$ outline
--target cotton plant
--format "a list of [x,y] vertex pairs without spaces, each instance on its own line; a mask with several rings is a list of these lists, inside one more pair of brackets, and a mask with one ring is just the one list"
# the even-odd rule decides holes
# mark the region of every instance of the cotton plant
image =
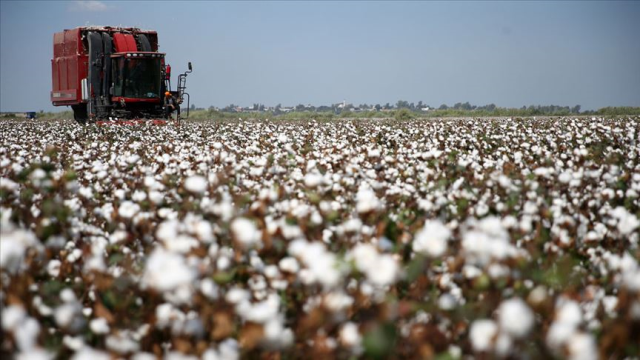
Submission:
[[180,127],[78,127],[68,122],[0,122],[0,270],[4,352],[19,358],[181,358],[232,359],[263,354],[291,357],[478,356],[504,357],[552,355],[569,358],[592,358],[599,354],[635,355],[632,341],[611,329],[627,329],[640,321],[638,246],[640,178],[637,118],[438,119],[404,121],[250,121],[186,122]]

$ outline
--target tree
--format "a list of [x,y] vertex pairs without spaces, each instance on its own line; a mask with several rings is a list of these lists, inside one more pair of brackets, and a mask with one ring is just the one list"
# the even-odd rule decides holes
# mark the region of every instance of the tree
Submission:
[[439,108],[439,110],[447,110],[449,108],[446,104],[442,104]]
[[405,108],[410,108],[410,103],[409,105],[408,101],[400,100],[399,99],[396,105],[397,110],[398,109]]
[[571,113],[579,114],[580,113],[581,105],[577,105],[575,106],[571,109]]

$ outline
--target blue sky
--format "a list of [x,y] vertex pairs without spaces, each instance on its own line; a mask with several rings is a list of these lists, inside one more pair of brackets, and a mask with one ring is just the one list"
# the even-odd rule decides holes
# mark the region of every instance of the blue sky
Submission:
[[398,2],[215,2],[197,1],[193,2],[29,1],[0,1],[0,111],[55,110],[49,100],[53,32],[82,25],[123,25],[158,30],[161,49],[176,73],[185,70],[188,60],[193,63],[194,71],[188,78],[188,91],[197,107],[256,104],[329,104],[344,101],[353,103],[394,103],[398,100],[422,101],[433,106],[467,101],[479,105],[494,103],[499,106],[516,107],[533,104],[582,105],[583,110],[608,106],[640,106],[640,2]]

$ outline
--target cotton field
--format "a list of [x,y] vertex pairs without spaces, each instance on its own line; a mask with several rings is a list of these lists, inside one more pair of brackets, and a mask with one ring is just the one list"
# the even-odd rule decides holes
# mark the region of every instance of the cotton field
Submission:
[[19,358],[132,359],[342,358],[551,358],[584,359],[637,357],[640,352],[640,118],[448,119],[403,121],[265,122],[186,122],[179,126],[80,126],[67,122],[0,121],[0,143],[2,355]]

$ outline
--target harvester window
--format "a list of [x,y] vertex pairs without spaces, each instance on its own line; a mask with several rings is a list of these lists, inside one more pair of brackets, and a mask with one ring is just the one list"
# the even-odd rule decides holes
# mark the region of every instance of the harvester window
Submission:
[[161,79],[160,62],[160,58],[116,58],[114,61],[114,96],[121,96],[131,98],[160,98],[160,85]]

